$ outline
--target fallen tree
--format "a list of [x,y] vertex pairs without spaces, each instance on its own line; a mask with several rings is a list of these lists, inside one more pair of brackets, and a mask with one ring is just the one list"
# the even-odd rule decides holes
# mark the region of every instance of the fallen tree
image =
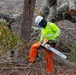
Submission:
[[[58,21],[65,20],[65,19],[68,20],[74,23],[76,23],[76,4],[75,3],[76,1],[74,0],[71,1],[71,0],[64,0],[61,6],[57,8],[57,5],[58,3],[57,3],[57,0],[54,0],[55,2],[54,3],[52,1],[46,0],[45,1],[42,6],[40,10],[42,10],[42,16],[44,16],[47,19],[47,21],[58,22]],[[52,4],[53,3],[53,4]],[[51,5],[50,4],[51,4]],[[57,9],[57,10],[56,9]]]
[[54,22],[60,21],[63,20],[68,20],[74,23],[76,23],[76,0],[71,0],[73,1],[69,0],[64,0],[62,4],[62,5],[57,8],[56,14],[52,20]]
[[64,12],[68,11],[71,15],[72,15],[76,14],[76,8],[75,4],[76,6],[76,1],[74,0],[70,1],[72,0],[64,0],[61,6],[57,8],[57,12],[63,11]]
[[61,6],[57,8],[56,14],[53,20],[54,20],[54,22],[60,21],[61,20],[65,20],[65,19],[70,21],[74,23],[76,23],[76,0],[64,0]]

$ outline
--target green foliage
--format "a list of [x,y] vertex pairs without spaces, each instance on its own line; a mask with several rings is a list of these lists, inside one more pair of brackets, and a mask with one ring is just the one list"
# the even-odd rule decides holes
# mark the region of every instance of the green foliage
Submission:
[[73,49],[72,54],[72,58],[75,63],[76,61],[76,45],[73,45],[72,48]]
[[[22,48],[23,47],[23,43],[17,35],[13,33],[7,28],[6,24],[2,25],[0,25],[0,55],[2,53],[6,53],[7,51],[18,47],[18,48]],[[4,22],[3,21],[3,23],[4,23]]]

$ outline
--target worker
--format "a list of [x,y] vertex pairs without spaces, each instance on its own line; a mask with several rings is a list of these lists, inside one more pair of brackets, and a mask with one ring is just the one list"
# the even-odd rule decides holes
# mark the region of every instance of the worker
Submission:
[[[41,32],[40,41],[35,43],[31,48],[30,51],[29,59],[30,57],[29,62],[35,62],[36,59],[38,55],[36,54],[38,54],[38,50],[41,45],[45,40],[46,39],[48,39],[51,43],[52,46],[55,47],[57,40],[61,32],[59,28],[58,29],[58,25],[57,27],[54,23],[48,22],[41,16],[37,16],[35,20],[35,22],[39,27],[40,29],[41,27]],[[45,56],[46,64],[46,70],[48,73],[52,73],[53,71],[53,63],[54,53],[46,49],[44,49]]]

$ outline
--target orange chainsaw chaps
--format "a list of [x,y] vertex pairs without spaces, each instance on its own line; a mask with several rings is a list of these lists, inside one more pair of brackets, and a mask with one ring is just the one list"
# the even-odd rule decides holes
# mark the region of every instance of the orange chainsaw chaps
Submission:
[[[49,51],[46,49],[44,50],[45,54],[46,66],[46,71],[50,73],[54,72],[53,71],[53,63],[54,53],[50,51]],[[38,48],[39,48],[41,43],[39,42],[35,43],[31,48],[29,58],[30,56],[29,62],[34,62],[36,58],[38,52]]]
[[29,59],[30,57],[29,62],[34,62],[36,58],[38,51],[39,46],[40,48],[40,42],[38,42],[34,44],[31,48],[29,57]]
[[46,48],[45,50],[45,54],[46,66],[46,70],[48,73],[52,73],[53,71],[53,63],[54,53],[50,51],[49,52]]

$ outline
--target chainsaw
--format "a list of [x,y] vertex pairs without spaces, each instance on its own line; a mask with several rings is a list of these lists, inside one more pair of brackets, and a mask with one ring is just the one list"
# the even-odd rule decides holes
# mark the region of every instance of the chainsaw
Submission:
[[44,42],[44,43],[40,45],[41,47],[48,50],[53,52],[59,56],[65,59],[67,59],[67,56],[63,54],[63,53],[56,49],[50,46],[48,43]]

